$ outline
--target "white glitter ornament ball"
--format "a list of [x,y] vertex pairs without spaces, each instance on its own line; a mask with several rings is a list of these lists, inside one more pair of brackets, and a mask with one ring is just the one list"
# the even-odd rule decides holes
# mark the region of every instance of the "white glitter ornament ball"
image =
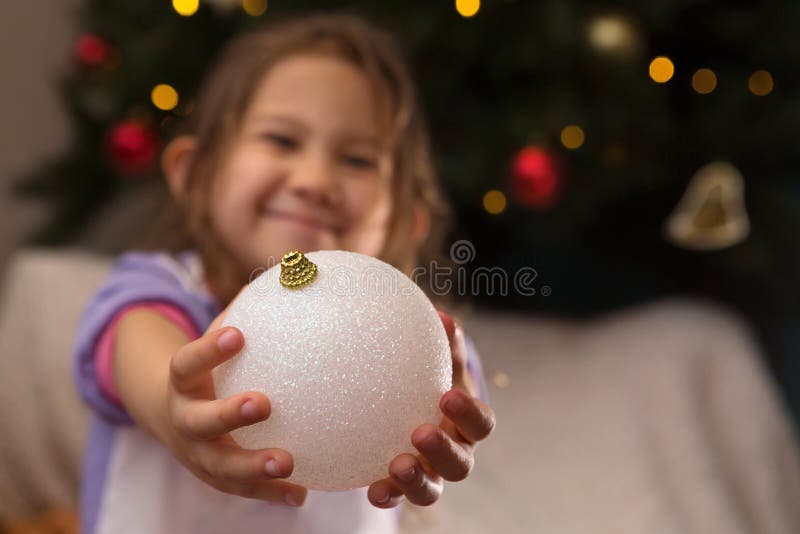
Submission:
[[437,312],[427,297],[408,277],[387,263],[365,255],[342,251],[317,251],[305,256],[318,267],[314,280],[302,287],[288,288],[280,283],[281,265],[270,268],[249,284],[230,306],[223,324],[238,327],[243,333],[246,345],[238,355],[213,370],[217,399],[246,391],[261,391],[271,400],[271,416],[265,421],[235,430],[231,435],[244,449],[283,448],[294,456],[294,472],[288,480],[312,489],[341,490],[365,486],[388,476],[388,465],[398,453],[417,453],[410,440],[413,430],[424,422],[438,425],[443,417],[438,407],[440,397],[451,388],[452,366],[448,338]]

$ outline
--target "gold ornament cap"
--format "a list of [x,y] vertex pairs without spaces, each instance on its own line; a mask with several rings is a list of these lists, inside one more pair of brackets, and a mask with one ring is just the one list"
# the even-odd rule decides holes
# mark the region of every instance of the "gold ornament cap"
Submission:
[[299,251],[292,251],[285,254],[281,260],[281,266],[280,281],[283,286],[289,289],[297,289],[308,285],[313,282],[317,275],[317,266],[309,260]]

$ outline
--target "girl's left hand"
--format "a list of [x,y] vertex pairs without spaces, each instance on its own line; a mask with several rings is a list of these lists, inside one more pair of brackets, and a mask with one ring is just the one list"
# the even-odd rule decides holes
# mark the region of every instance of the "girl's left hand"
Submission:
[[453,388],[442,396],[439,407],[445,415],[439,427],[429,424],[420,425],[413,433],[411,439],[420,455],[400,454],[389,465],[389,477],[373,483],[368,489],[368,498],[373,505],[380,508],[390,508],[400,504],[404,495],[411,503],[424,506],[430,505],[437,501],[443,491],[443,480],[460,481],[467,477],[474,463],[473,454],[475,443],[486,438],[495,427],[495,416],[493,410],[477,398],[477,389],[467,369],[467,355],[463,332],[450,315],[440,311],[440,315],[449,339],[453,364]]

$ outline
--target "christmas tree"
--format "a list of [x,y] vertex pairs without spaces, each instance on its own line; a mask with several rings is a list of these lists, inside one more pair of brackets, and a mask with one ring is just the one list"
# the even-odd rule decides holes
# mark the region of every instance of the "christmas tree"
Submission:
[[31,239],[38,244],[62,244],[78,240],[99,209],[121,193],[157,179],[157,152],[191,109],[194,90],[214,53],[230,35],[265,18],[312,11],[346,11],[362,15],[396,34],[412,65],[429,119],[439,172],[459,218],[453,240],[468,239],[470,249],[458,261],[463,268],[500,267],[511,273],[527,269],[527,291],[481,291],[464,287],[486,305],[578,315],[594,313],[665,295],[686,294],[722,301],[752,319],[780,380],[789,383],[800,373],[790,355],[800,342],[800,180],[800,156],[794,136],[800,124],[798,79],[800,4],[788,1],[749,3],[712,1],[668,2],[619,2],[611,9],[589,1],[334,2],[243,0],[141,0],[91,0],[79,11],[81,33],[74,46],[74,67],[62,81],[64,101],[73,122],[73,148],[16,183],[19,194],[52,202],[52,217]]

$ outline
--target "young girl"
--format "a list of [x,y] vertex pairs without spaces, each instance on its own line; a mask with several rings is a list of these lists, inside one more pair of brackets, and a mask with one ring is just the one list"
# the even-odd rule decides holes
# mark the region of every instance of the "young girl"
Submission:
[[219,328],[225,308],[254,273],[291,250],[345,249],[379,257],[408,273],[422,260],[425,245],[436,242],[443,205],[433,179],[425,129],[406,69],[387,37],[357,19],[339,16],[317,16],[247,32],[228,45],[206,79],[193,112],[189,134],[172,140],[161,158],[170,190],[182,210],[193,246],[179,254],[134,252],[122,256],[84,314],[76,345],[76,378],[80,392],[94,410],[85,462],[82,520],[84,533],[322,532],[363,533],[394,532],[396,513],[388,510],[404,500],[427,506],[439,498],[444,480],[464,480],[473,465],[473,449],[494,427],[494,414],[486,404],[479,359],[449,315],[440,314],[451,342],[455,387],[441,398],[443,417],[441,426],[421,425],[409,436],[419,455],[400,454],[387,467],[387,477],[361,489],[333,493],[313,492],[284,480],[293,470],[291,450],[243,450],[229,436],[230,430],[269,418],[269,398],[255,391],[215,400],[211,370],[240,351],[245,341],[236,327]]

